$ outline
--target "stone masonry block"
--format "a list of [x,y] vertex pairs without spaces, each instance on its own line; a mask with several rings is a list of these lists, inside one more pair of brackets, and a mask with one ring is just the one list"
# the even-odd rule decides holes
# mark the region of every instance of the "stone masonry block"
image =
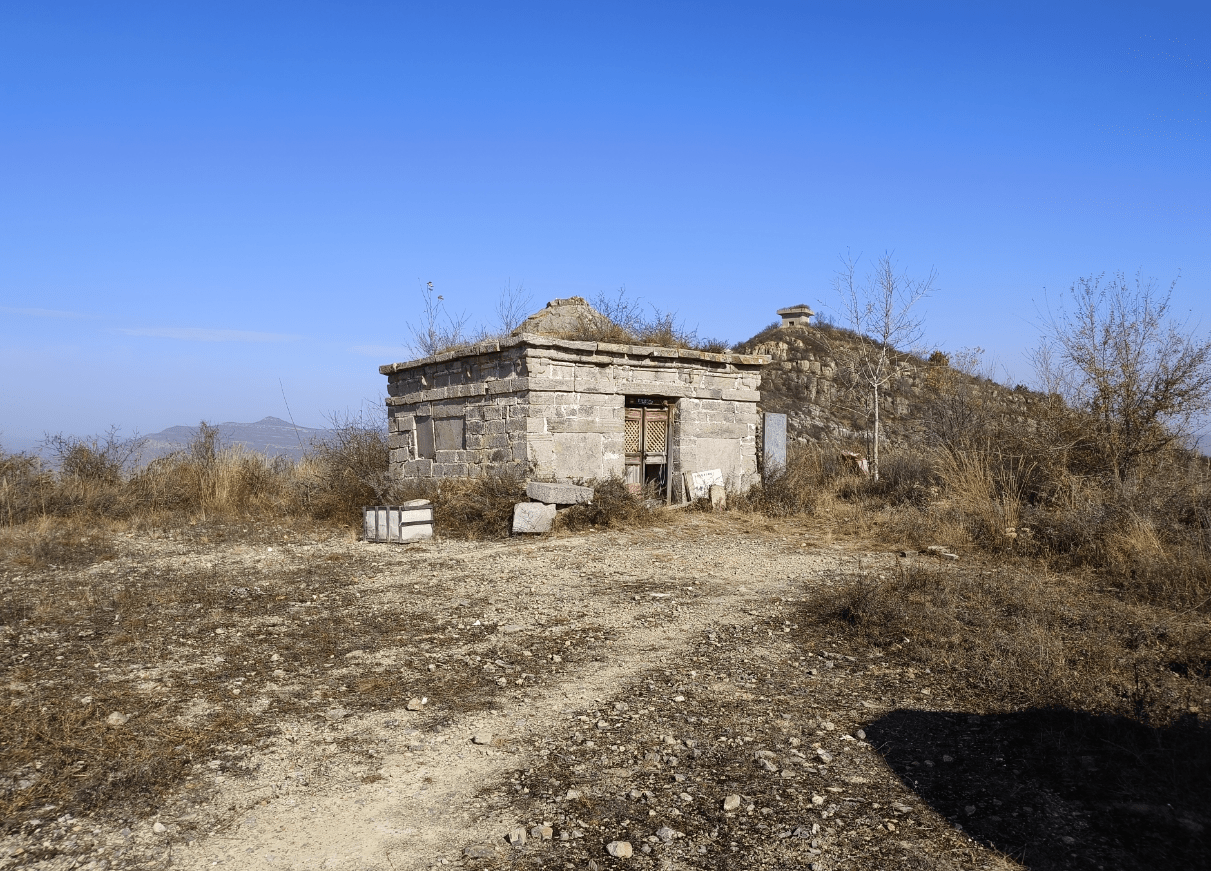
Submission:
[[594,493],[592,488],[569,484],[565,484],[541,482],[529,482],[526,488],[526,493],[531,499],[551,505],[567,505],[578,504],[592,501]]
[[537,502],[527,502],[515,504],[512,532],[516,534],[540,534],[549,532],[556,515],[556,505]]

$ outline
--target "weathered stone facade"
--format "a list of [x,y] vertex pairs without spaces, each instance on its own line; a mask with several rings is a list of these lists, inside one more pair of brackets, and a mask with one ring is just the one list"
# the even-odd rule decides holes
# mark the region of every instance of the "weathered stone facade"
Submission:
[[400,476],[475,477],[498,471],[563,482],[598,479],[624,473],[626,397],[656,398],[670,410],[667,456],[672,498],[680,499],[680,472],[721,468],[729,485],[742,488],[756,481],[759,384],[766,357],[582,341],[526,333],[425,359],[379,367],[388,378],[388,408],[391,470]]

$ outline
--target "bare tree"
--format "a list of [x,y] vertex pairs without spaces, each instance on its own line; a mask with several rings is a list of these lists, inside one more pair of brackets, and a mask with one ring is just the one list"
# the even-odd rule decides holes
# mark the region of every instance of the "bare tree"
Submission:
[[860,338],[842,358],[854,381],[870,392],[873,421],[873,448],[872,477],[879,478],[880,425],[880,393],[896,372],[896,348],[916,345],[923,335],[923,320],[914,309],[915,305],[932,291],[937,272],[932,268],[924,280],[913,279],[903,272],[898,272],[891,254],[886,252],[875,264],[873,270],[860,281],[856,277],[858,259],[848,254],[842,258],[842,269],[835,275],[834,288],[841,300],[842,309],[851,328]]
[[435,294],[432,281],[421,286],[422,306],[421,321],[416,325],[409,321],[405,323],[412,337],[410,350],[422,357],[429,357],[467,344],[472,339],[467,335],[468,314],[451,315],[445,305],[443,296]]
[[1106,281],[1104,274],[1077,279],[1055,313],[1048,307],[1043,320],[1044,337],[1033,357],[1039,380],[1047,391],[1059,394],[1070,406],[1090,413],[1090,455],[1103,457],[1108,470],[1119,484],[1144,461],[1191,436],[1192,424],[1211,408],[1211,342],[1170,317],[1171,296],[1176,280],[1163,292],[1153,279],[1144,280],[1139,272],[1132,281],[1119,271]]

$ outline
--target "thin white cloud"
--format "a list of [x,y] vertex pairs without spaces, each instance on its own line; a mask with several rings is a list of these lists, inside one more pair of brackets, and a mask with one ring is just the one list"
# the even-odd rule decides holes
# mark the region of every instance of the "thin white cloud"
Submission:
[[153,327],[151,328],[123,328],[118,331],[128,335],[147,337],[164,338],[185,341],[275,343],[293,341],[301,337],[294,335],[248,331],[195,328]]
[[87,319],[93,318],[97,316],[79,312],[34,308],[24,308],[0,307],[0,313],[13,314],[37,317],[69,319]]
[[414,356],[407,350],[401,346],[365,345],[358,345],[351,348],[352,353],[363,356],[381,358],[386,362],[398,362],[410,359]]

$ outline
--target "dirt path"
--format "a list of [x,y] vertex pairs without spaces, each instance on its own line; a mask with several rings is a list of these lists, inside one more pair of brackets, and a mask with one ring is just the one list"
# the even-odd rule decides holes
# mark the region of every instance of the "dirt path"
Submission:
[[[605,636],[594,657],[538,690],[514,690],[499,697],[493,709],[458,714],[438,728],[429,712],[388,711],[341,722],[342,732],[384,746],[378,777],[369,782],[332,776],[319,789],[281,791],[274,783],[307,766],[292,746],[258,759],[262,774],[233,786],[220,786],[216,804],[235,808],[226,830],[173,850],[176,867],[283,868],[420,869],[459,859],[467,846],[503,843],[504,834],[524,822],[503,813],[485,813],[481,796],[486,786],[506,782],[508,773],[543,761],[542,739],[566,730],[570,718],[618,695],[650,669],[690,656],[692,644],[706,632],[752,618],[747,612],[777,597],[789,597],[837,568],[840,552],[813,546],[810,536],[724,536],[705,518],[700,525],[619,535],[593,535],[493,548],[431,546],[423,555],[435,586],[445,586],[448,597],[498,603],[496,618],[517,646],[556,621],[571,618]],[[362,594],[387,597],[412,581],[420,553],[414,552],[365,581]],[[296,742],[312,736],[305,726],[295,725]]]
[[[98,560],[11,578],[30,594],[9,684],[10,708],[38,729],[49,698],[87,727],[59,757],[30,756],[11,781],[32,796],[46,770],[60,772],[0,841],[0,867],[47,871],[185,868],[371,869],[597,867],[661,869],[806,868],[818,871],[1019,867],[963,833],[968,819],[1001,819],[1003,797],[951,776],[954,795],[935,808],[918,794],[970,741],[969,704],[940,680],[839,633],[830,637],[814,617],[819,598],[861,576],[893,572],[895,556],[834,540],[825,527],[751,515],[671,514],[649,528],[492,543],[434,541],[406,547],[371,545],[320,530],[213,526],[115,538]],[[903,713],[946,725],[944,746],[904,738]],[[1046,838],[1082,823],[1050,812]],[[610,844],[634,857],[612,858]]]

